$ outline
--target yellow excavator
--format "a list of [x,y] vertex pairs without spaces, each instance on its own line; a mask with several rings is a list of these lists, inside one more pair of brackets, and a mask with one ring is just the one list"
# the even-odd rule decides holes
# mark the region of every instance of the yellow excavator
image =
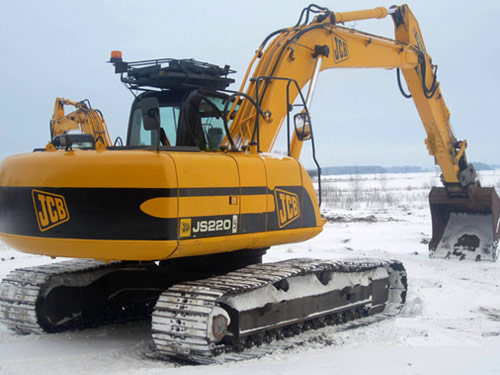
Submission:
[[[101,112],[92,108],[89,101],[85,100],[78,102],[63,98],[56,98],[55,102],[53,115],[50,124],[51,145],[55,147],[70,147],[74,145],[79,148],[88,147],[95,147],[96,142],[100,142],[102,146],[107,147],[112,145],[107,125]],[[65,114],[65,106],[71,106],[76,109],[69,114]]]
[[[236,352],[307,330],[398,309],[405,301],[407,287],[406,270],[398,260],[342,260],[293,259],[263,265],[261,256],[273,245],[303,241],[318,235],[326,222],[320,215],[321,183],[318,197],[307,172],[298,161],[304,141],[314,145],[313,127],[309,110],[320,70],[344,67],[397,69],[399,86],[404,95],[413,98],[428,136],[425,144],[441,168],[444,187],[432,189],[430,198],[433,226],[430,256],[496,261],[499,232],[499,200],[493,188],[482,188],[465,155],[466,141],[457,141],[449,124],[449,115],[437,79],[437,68],[427,53],[417,21],[406,5],[340,13],[313,4],[303,10],[296,25],[271,33],[257,49],[239,91],[229,90],[231,69],[193,60],[162,59],[125,62],[119,51],[113,51],[110,61],[134,95],[125,145],[113,146],[99,139],[101,133],[81,127],[83,134],[93,137],[89,145],[63,127],[64,145],[54,139],[45,148],[6,158],[0,166],[0,238],[9,245],[23,252],[82,259],[14,270],[0,283],[0,320],[13,329],[27,333],[55,332],[152,316],[153,341],[158,355],[205,363],[222,352]],[[383,17],[391,15],[395,25],[395,41],[341,26],[344,22]],[[271,151],[283,124],[288,140],[288,155],[275,155]],[[405,78],[410,94],[403,91],[400,74]]]

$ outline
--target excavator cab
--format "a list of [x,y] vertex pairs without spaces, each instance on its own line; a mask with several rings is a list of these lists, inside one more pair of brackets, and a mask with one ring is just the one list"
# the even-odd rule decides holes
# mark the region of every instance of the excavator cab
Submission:
[[433,187],[429,195],[429,200],[432,219],[433,236],[429,244],[429,251],[430,257],[467,259],[496,261],[498,254],[497,248],[500,235],[500,200],[494,188],[474,186],[469,188],[468,194],[458,195],[453,195],[444,187]]
[[[175,89],[166,91],[148,91],[138,95],[132,106],[127,139],[127,146],[134,147],[168,146],[173,147],[195,147],[200,150],[218,150],[226,132],[222,113],[229,96],[219,92],[202,89],[186,90]],[[150,125],[157,123],[157,126]]]
[[[124,62],[120,57],[111,57],[110,62],[114,64],[116,73],[121,73],[121,80],[133,92],[139,92],[131,107],[127,140],[127,147],[148,147],[159,145],[174,147],[194,147],[200,150],[218,150],[228,130],[231,120],[225,121],[224,113],[233,101],[228,94],[223,92],[234,80],[226,76],[235,72],[227,65],[223,67],[190,59],[178,60],[169,58],[131,62]],[[159,128],[149,129],[148,121],[159,121]],[[147,116],[151,111],[155,112],[154,119]],[[156,100],[155,108],[151,107],[152,100]],[[233,114],[237,111],[233,107]]]

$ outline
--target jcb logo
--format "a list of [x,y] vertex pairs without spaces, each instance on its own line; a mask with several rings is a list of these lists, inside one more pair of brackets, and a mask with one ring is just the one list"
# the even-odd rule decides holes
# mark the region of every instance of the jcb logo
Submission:
[[69,220],[69,214],[65,200],[63,196],[32,189],[32,195],[35,212],[39,228],[39,230],[43,232],[48,230]]
[[338,63],[346,60],[350,57],[349,56],[347,41],[340,37],[336,35],[334,35],[334,55],[333,53],[335,63]]
[[185,219],[180,219],[180,237],[190,237],[191,235],[191,219],[189,218]]
[[300,209],[299,200],[297,195],[284,190],[276,189],[275,192],[275,197],[277,204],[277,211],[279,227],[282,228],[286,226],[299,217],[300,217]]

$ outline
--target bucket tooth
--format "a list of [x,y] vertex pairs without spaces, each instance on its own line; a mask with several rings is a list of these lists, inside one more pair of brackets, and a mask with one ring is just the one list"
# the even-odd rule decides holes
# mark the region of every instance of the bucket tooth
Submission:
[[433,187],[429,195],[433,233],[429,246],[430,257],[467,259],[496,261],[498,257],[498,245],[500,234],[500,200],[494,188],[490,187],[474,187],[467,196],[454,196],[449,194],[444,187]]

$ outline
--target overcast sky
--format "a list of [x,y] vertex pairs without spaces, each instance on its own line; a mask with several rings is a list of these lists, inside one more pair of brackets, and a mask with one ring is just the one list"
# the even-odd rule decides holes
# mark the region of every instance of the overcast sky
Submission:
[[[0,129],[1,140],[0,159],[14,153],[29,152],[36,147],[43,147],[49,139],[49,120],[53,111],[54,99],[59,96],[76,100],[89,99],[93,107],[103,111],[113,139],[117,136],[125,137],[130,105],[133,98],[107,61],[111,50],[122,50],[125,61],[165,57],[192,58],[221,65],[228,64],[236,70],[237,89],[253,53],[264,38],[272,31],[295,24],[301,10],[310,2],[297,0],[269,1],[206,0],[202,1],[106,1],[100,0],[70,1],[4,1],[0,15],[0,72],[2,79]],[[452,125],[457,139],[467,139],[469,160],[500,164],[499,146],[500,132],[498,106],[500,46],[497,40],[500,29],[500,1],[486,0],[473,2],[462,0],[406,0],[421,26],[428,53],[439,66],[438,77],[444,97],[452,115]],[[426,136],[412,101],[403,98],[398,91],[394,70],[329,70],[321,74],[312,106],[312,111],[319,161],[323,166],[340,165],[412,165],[431,166],[433,162],[424,143]],[[335,11],[345,11],[393,5],[395,1],[317,0],[317,4]],[[354,25],[357,29],[393,38],[393,23],[391,17],[382,20],[360,21]],[[305,165],[310,167],[309,151],[303,151]]]

